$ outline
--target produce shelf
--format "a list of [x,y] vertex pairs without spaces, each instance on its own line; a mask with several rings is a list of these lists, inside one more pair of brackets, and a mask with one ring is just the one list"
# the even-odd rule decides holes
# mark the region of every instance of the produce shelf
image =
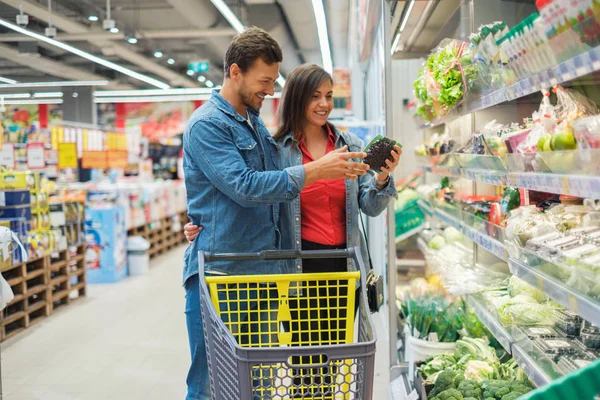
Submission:
[[498,240],[493,238],[486,234],[478,231],[459,219],[438,208],[434,208],[433,216],[440,221],[461,231],[467,238],[493,254],[504,261],[508,261],[508,253],[506,248],[503,243]]
[[535,362],[528,353],[517,344],[512,344],[512,356],[515,361],[530,379],[535,386],[539,387],[550,383],[553,379],[549,376],[547,372],[542,369],[540,365]]
[[512,346],[514,342],[512,335],[504,327],[492,314],[478,298],[472,295],[466,296],[467,303],[476,315],[509,354],[512,354]]
[[[515,186],[532,190],[544,192],[596,199],[600,198],[600,176],[585,176],[548,173],[522,172],[513,172],[489,170],[471,169],[461,168],[459,176],[467,179],[481,182],[497,186]],[[436,168],[429,166],[421,166],[421,168],[430,172],[445,176],[457,176],[446,173],[438,173],[445,168]]]
[[548,296],[574,313],[578,314],[584,319],[597,326],[600,325],[600,303],[583,294],[576,291],[568,287],[563,283],[540,272],[518,260],[511,258],[508,261],[511,273],[537,288]]
[[544,88],[549,88],[557,84],[567,82],[587,75],[593,72],[600,71],[600,47],[596,47],[592,49],[525,79],[520,80],[509,86],[497,90],[472,101],[465,103],[444,117],[438,118],[431,122],[421,126],[422,129],[434,127],[450,122],[456,118],[506,102],[532,94]]
[[400,243],[409,238],[422,231],[424,228],[423,224],[401,235],[396,237],[396,244]]

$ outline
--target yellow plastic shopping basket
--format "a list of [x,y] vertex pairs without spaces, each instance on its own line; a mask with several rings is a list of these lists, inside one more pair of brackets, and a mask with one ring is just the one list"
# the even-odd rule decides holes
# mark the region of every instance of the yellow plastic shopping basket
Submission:
[[357,249],[325,251],[267,251],[259,253],[214,255],[199,253],[200,271],[204,271],[204,263],[214,261],[275,260],[302,258],[332,258],[352,257],[359,268],[357,272],[296,274],[204,276],[201,272],[201,303],[210,374],[212,398],[216,400],[309,398],[314,399],[372,399],[375,339],[364,291],[365,285],[360,272],[362,265]]

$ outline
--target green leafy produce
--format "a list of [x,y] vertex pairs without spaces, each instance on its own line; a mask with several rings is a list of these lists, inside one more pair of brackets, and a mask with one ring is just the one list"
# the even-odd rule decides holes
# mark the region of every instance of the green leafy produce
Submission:
[[435,250],[439,250],[440,249],[446,245],[446,241],[443,236],[439,235],[435,235],[430,241],[429,240],[428,247]]
[[462,43],[455,40],[450,40],[442,43],[438,49],[428,57],[426,64],[425,83],[428,94],[434,100],[439,102],[448,110],[454,108],[458,103],[462,101],[468,88],[463,86],[465,81],[468,85],[476,81],[479,75],[479,67],[472,62],[472,54],[465,45],[461,47]]
[[482,392],[480,384],[476,381],[467,379],[460,383],[457,388],[465,398],[474,398],[479,400],[482,396]]
[[548,298],[544,293],[517,277],[513,275],[509,281],[508,288],[508,292],[512,298],[513,297],[523,294],[528,295],[535,299],[539,303],[547,302]]
[[461,232],[455,228],[453,227],[448,227],[444,229],[443,234],[446,241],[446,243],[451,243],[462,240],[463,236]]
[[539,304],[537,303],[514,303],[503,306],[499,309],[500,321],[503,324],[508,326],[515,325],[523,327],[545,325],[553,325],[555,320],[555,312],[557,308],[550,303]]
[[450,389],[445,390],[434,397],[432,400],[464,400],[464,398],[460,391],[454,388],[450,388]]
[[429,394],[430,397],[434,397],[448,389],[455,388],[454,383],[454,379],[458,374],[457,372],[450,369],[446,369],[440,373],[437,377],[433,390]]
[[531,386],[524,382],[520,381],[489,380],[481,382],[481,387],[483,391],[483,399],[502,400],[514,400],[532,390]]
[[474,359],[483,360],[493,361],[497,361],[495,350],[489,346],[486,340],[479,338],[472,338],[466,337],[457,341],[456,357],[457,356],[471,355]]
[[507,216],[513,210],[519,207],[521,202],[519,189],[516,187],[506,187],[501,201],[501,210],[503,216]]
[[412,336],[424,340],[432,339],[430,335],[434,333],[439,342],[454,342],[460,338],[460,332],[463,328],[465,311],[461,303],[457,302],[449,302],[445,297],[438,295],[426,295],[415,298],[406,295],[402,307],[403,314],[408,316],[407,320]]

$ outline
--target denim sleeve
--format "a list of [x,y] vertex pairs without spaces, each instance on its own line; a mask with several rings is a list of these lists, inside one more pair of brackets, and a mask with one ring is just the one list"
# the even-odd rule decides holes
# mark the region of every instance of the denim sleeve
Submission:
[[255,171],[249,167],[236,146],[229,130],[225,128],[217,121],[209,119],[201,119],[192,125],[184,136],[184,155],[188,162],[188,168],[195,168],[201,170],[207,177],[213,185],[243,207],[254,207],[284,201],[291,201],[297,197],[304,185],[305,178],[304,167],[294,167],[279,171]]
[[[366,215],[374,217],[382,213],[388,205],[391,198],[397,198],[397,194],[393,177],[391,175],[387,186],[380,191],[376,186],[374,172],[369,171],[369,173],[358,178],[359,188],[358,198],[360,208]],[[350,151],[362,151],[362,142],[357,138],[352,136],[353,142],[350,143],[349,148]]]
[[390,199],[397,198],[397,193],[393,177],[391,175],[387,186],[380,191],[376,186],[375,181],[375,177],[368,173],[367,175],[359,177],[359,207],[366,215],[374,217],[379,215],[385,210],[389,203]]

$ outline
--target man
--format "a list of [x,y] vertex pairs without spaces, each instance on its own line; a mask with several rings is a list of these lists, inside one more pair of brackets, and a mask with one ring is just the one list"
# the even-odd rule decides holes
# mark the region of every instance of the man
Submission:
[[[202,230],[186,251],[184,275],[183,279],[186,293],[186,315],[192,362],[187,379],[188,391],[187,400],[210,399],[207,364],[199,297],[198,251],[209,251],[215,253],[249,252],[280,249],[280,234],[277,227],[280,202],[291,201],[298,196],[303,187],[319,179],[354,179],[365,174],[369,166],[349,160],[366,157],[365,153],[350,153],[344,148],[330,153],[318,160],[304,165],[278,170],[276,156],[276,145],[259,116],[258,112],[266,96],[274,94],[274,84],[279,75],[279,64],[282,60],[281,50],[276,41],[261,29],[251,28],[233,39],[225,55],[225,79],[221,90],[213,92],[212,98],[192,115],[184,135],[184,171],[188,202],[188,215],[195,225],[201,226]],[[207,265],[206,272],[219,271],[240,274],[261,274],[286,272],[284,263],[246,262],[217,262]]]

